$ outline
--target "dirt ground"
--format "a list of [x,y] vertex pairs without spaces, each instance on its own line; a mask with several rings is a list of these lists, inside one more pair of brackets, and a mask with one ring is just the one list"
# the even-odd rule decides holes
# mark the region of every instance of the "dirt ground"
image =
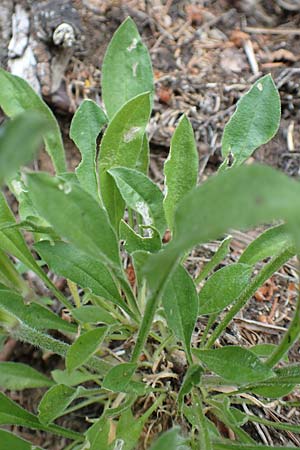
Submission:
[[[127,1],[85,0],[44,1],[26,0],[8,1],[5,9],[6,0],[0,6],[0,33],[2,40],[0,47],[0,64],[5,67],[14,67],[7,48],[12,32],[11,17],[17,6],[24,8],[30,20],[28,45],[32,45],[37,60],[45,70],[35,75],[39,88],[61,123],[70,171],[78,164],[80,155],[68,137],[70,121],[76,108],[84,98],[92,98],[101,104],[101,66],[105,50],[115,30],[128,15],[134,19],[151,55],[155,77],[156,91],[154,110],[149,128],[151,143],[151,175],[156,182],[163,182],[162,167],[177,120],[183,112],[187,114],[194,128],[200,159],[200,178],[204,179],[216,169],[221,161],[220,145],[223,128],[233,111],[237,101],[256,79],[264,74],[271,73],[280,92],[282,107],[282,118],[279,132],[273,141],[257,151],[250,163],[255,160],[269,164],[298,179],[300,172],[300,83],[300,4],[299,0],[252,0],[236,1],[222,0],[194,1],[172,0],[131,0]],[[293,261],[277,273],[256,295],[222,338],[228,343],[252,345],[261,342],[276,342],[293,315],[296,273]],[[57,59],[57,48],[39,35],[40,27],[49,31],[43,22],[33,18],[52,10],[56,12],[59,20],[64,21],[64,14],[70,14],[76,31],[76,40],[68,57],[68,65],[60,70],[61,78],[59,86],[55,91],[51,90],[53,62]],[[11,348],[0,357],[30,363],[46,372],[58,367],[62,362],[54,355],[45,355],[29,346],[11,343]],[[211,243],[200,250],[195,250],[188,260],[189,270],[196,273],[216,249],[216,243]],[[241,251],[257,232],[247,234],[235,232],[231,248],[231,255],[223,264],[236,260]],[[48,440],[44,435],[23,430],[23,435],[44,448],[60,450],[67,442]],[[265,440],[282,445],[293,444],[300,448],[300,438],[290,432],[269,436],[267,432]],[[11,393],[12,397],[31,410],[35,410],[39,398],[30,393]],[[296,424],[299,419],[299,410],[287,418],[284,410],[274,408],[267,417],[284,418]],[[52,170],[48,157],[42,152],[34,166],[39,169]],[[81,430],[85,411],[72,418],[72,428]],[[292,361],[299,361],[299,345],[290,354]],[[256,427],[251,432],[261,440],[261,429]],[[74,10],[62,9],[61,5],[71,6]],[[295,392],[293,399],[300,400],[299,393]],[[204,327],[199,323],[198,332]],[[3,10],[8,17],[5,21]]]

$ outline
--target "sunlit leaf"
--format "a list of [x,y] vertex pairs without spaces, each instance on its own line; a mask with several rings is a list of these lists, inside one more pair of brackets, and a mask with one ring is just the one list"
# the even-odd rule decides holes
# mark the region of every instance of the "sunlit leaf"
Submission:
[[124,210],[124,202],[116,186],[113,178],[106,172],[110,169],[120,166],[130,168],[135,168],[138,162],[144,139],[145,129],[149,119],[150,113],[150,102],[149,93],[144,93],[132,99],[122,107],[112,119],[101,141],[98,164],[99,168],[100,190],[103,203],[107,210],[112,224],[118,232],[119,222],[123,216]]
[[280,99],[279,94],[275,86],[271,75],[266,75],[256,81],[250,90],[241,98],[237,104],[237,109],[225,127],[222,139],[222,155],[225,159],[230,153],[233,159],[233,165],[240,165],[252,154],[255,149],[269,141],[276,133],[279,127],[280,115]]
[[180,200],[197,184],[198,172],[198,154],[194,137],[193,129],[187,117],[183,115],[173,135],[171,142],[170,152],[164,166],[165,182],[166,195],[164,201],[164,208],[167,221],[169,228],[173,231],[174,217],[174,213]]
[[126,204],[142,216],[145,225],[153,225],[160,233],[162,237],[166,229],[166,224],[163,207],[163,195],[159,188],[150,179],[140,172],[123,167],[109,169],[108,173],[113,177],[121,195]]
[[136,26],[131,18],[127,18],[117,30],[111,40],[104,57],[102,68],[102,94],[106,110],[110,119],[127,101],[140,94],[148,91],[153,93],[153,78],[152,67],[149,52],[142,42]]

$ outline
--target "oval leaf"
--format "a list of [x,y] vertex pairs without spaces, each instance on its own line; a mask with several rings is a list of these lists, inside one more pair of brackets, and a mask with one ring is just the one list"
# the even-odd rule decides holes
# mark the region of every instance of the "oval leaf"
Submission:
[[252,154],[255,149],[269,141],[276,133],[278,129],[280,120],[280,99],[279,94],[275,86],[271,75],[266,75],[258,80],[248,92],[238,101],[236,110],[225,127],[222,139],[222,156],[226,157],[230,155],[233,157],[233,165],[240,165]]
[[211,314],[216,312],[220,312],[238,298],[239,296],[247,286],[251,276],[252,267],[245,264],[241,264],[237,263],[226,266],[214,273],[205,283],[199,294],[199,314]]
[[127,18],[121,25],[115,33],[109,45],[105,54],[102,66],[102,93],[103,99],[108,116],[111,118],[124,104],[137,95],[148,91],[152,93],[154,89],[152,67],[149,52],[142,42],[136,26],[131,18]]
[[73,117],[70,129],[70,136],[80,151],[82,158],[82,160],[75,171],[81,186],[98,200],[98,185],[96,169],[96,148],[97,150],[96,140],[101,130],[107,121],[106,116],[102,110],[94,101],[88,99],[83,101],[75,113]]
[[27,175],[30,196],[35,207],[41,216],[43,216],[53,227],[59,235],[68,239],[76,248],[101,261],[104,258],[112,265],[119,269],[120,263],[118,245],[115,233],[112,229],[105,211],[101,208],[95,199],[78,185],[74,183],[62,181],[45,173],[32,173]]
[[117,231],[124,212],[124,202],[116,186],[112,177],[106,172],[112,168],[118,166],[131,168],[135,168],[141,152],[146,126],[149,120],[150,112],[150,101],[149,94],[145,93],[134,98],[127,103],[119,110],[110,123],[101,141],[99,159],[99,168],[100,190],[103,203],[107,210],[112,224]]
[[61,173],[66,172],[66,166],[63,145],[59,127],[54,115],[48,106],[43,101],[40,97],[25,80],[0,69],[0,105],[6,115],[13,118],[23,112],[36,111],[40,117],[45,119],[48,123],[48,130],[43,132],[43,136],[47,152],[49,153],[57,173]]
[[38,407],[39,412],[38,417],[41,423],[46,425],[54,421],[57,417],[61,416],[70,403],[75,399],[78,393],[77,390],[71,387],[63,385],[55,385],[47,391],[41,400]]
[[168,325],[179,339],[183,341],[186,352],[190,355],[190,344],[192,334],[198,314],[198,303],[197,292],[193,280],[185,269],[181,266],[179,266],[171,277],[167,284],[162,298],[162,302],[167,319]]
[[24,440],[17,436],[9,432],[4,430],[0,430],[0,450],[10,450],[8,449],[15,450],[39,450],[40,448],[41,447],[34,446],[29,442]]
[[113,177],[123,199],[128,206],[140,214],[143,218],[145,225],[153,225],[160,233],[162,237],[166,229],[166,225],[163,207],[163,195],[159,188],[147,177],[143,174],[135,170],[122,167],[118,167],[107,171]]
[[69,372],[70,372],[81,366],[95,353],[105,337],[107,332],[108,328],[104,326],[89,331],[85,333],[78,337],[76,341],[70,346],[67,352],[66,359],[66,366]]
[[104,388],[110,390],[114,392],[126,392],[126,389],[130,383],[132,377],[137,367],[137,365],[133,363],[123,363],[114,367],[105,375],[102,386]]
[[76,283],[83,288],[88,288],[94,294],[104,298],[122,306],[122,299],[109,270],[107,269],[106,265],[82,252],[70,244],[62,242],[53,242],[43,241],[37,243],[34,247],[42,258],[55,273],[68,279]]
[[52,386],[53,382],[48,378],[31,367],[25,364],[13,362],[0,361],[0,387],[5,389],[16,390],[20,390],[29,388],[46,387]]
[[252,382],[265,380],[272,377],[275,375],[273,371],[262,363],[257,356],[250,351],[237,346],[229,346],[212,350],[202,350],[196,349],[192,351],[210,370],[228,381],[238,385],[248,384]]
[[288,232],[286,225],[279,225],[269,229],[264,232],[248,245],[248,246],[241,256],[238,262],[253,265],[262,260],[269,257],[278,255],[280,253],[284,250],[290,247],[293,248],[293,241],[291,236]]
[[174,217],[174,212],[183,196],[197,185],[198,169],[198,153],[194,137],[193,129],[187,117],[183,115],[179,122],[171,141],[170,153],[164,165],[165,182],[166,196],[164,200],[164,208],[167,221],[169,228],[173,231]]

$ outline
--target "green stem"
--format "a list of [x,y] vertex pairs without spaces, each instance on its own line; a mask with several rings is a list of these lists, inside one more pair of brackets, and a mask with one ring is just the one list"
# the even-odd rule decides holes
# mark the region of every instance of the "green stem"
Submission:
[[136,363],[142,351],[149,333],[154,317],[156,311],[160,300],[160,295],[156,294],[148,299],[144,313],[144,318],[143,316],[142,322],[140,326],[136,342],[132,355],[131,362]]
[[138,307],[136,299],[129,283],[123,276],[117,275],[118,280],[122,289],[124,292],[130,308],[131,308],[131,317],[136,321],[134,322],[140,323],[141,314]]
[[224,318],[219,324],[214,331],[206,343],[205,348],[211,347],[223,332],[234,317],[245,305],[247,303],[248,299],[252,297],[260,286],[264,284],[282,265],[290,259],[293,255],[290,250],[286,250],[277,256],[272,259],[269,263],[265,265],[262,269],[257,275],[249,284]]
[[[14,338],[22,341],[27,342],[35,346],[54,353],[59,355],[65,358],[70,345],[60,341],[52,337],[37,330],[31,328],[21,323],[18,328],[13,329],[11,333]],[[102,375],[108,372],[112,367],[112,365],[94,356],[89,359],[85,365],[90,369]]]
[[274,351],[266,361],[265,365],[270,368],[274,367],[285,355],[290,349],[298,339],[300,335],[300,295],[298,292],[298,296],[295,313],[292,322],[291,322],[287,331],[280,343]]
[[44,431],[53,433],[57,435],[63,436],[63,437],[77,441],[83,441],[84,439],[83,435],[74,431],[65,429],[56,425],[51,425],[47,426],[42,426],[39,428],[43,428]]
[[30,293],[30,289],[24,280],[20,275],[11,261],[4,251],[0,250],[0,262],[1,272],[3,276],[7,281],[12,288],[17,288],[22,295],[26,297]]
[[196,277],[195,282],[196,286],[198,284],[207,277],[212,270],[225,258],[228,253],[229,249],[229,246],[232,239],[232,236],[229,235],[222,241],[219,247],[215,253],[210,260],[206,263],[197,277]]
[[94,403],[101,402],[108,397],[106,396],[108,395],[101,395],[103,396],[99,396],[88,399],[77,404],[67,409],[63,412],[63,415],[67,415],[92,404]]
[[196,407],[195,409],[197,413],[196,419],[198,423],[199,433],[199,445],[198,449],[201,450],[211,450],[213,449],[209,434],[205,416],[203,412],[203,406],[202,399],[198,390],[197,389],[192,393],[192,397],[193,403]]
[[71,280],[67,279],[67,283],[70,291],[75,303],[75,304],[78,309],[81,305],[80,297],[78,291],[76,283],[72,282]]
[[263,418],[252,415],[247,415],[248,420],[255,423],[259,423],[275,429],[289,431],[295,433],[300,434],[300,426],[298,425],[284,423],[271,421]]
[[209,316],[207,324],[205,329],[201,337],[201,343],[200,347],[202,347],[205,345],[205,341],[207,337],[211,327],[215,321],[218,315],[218,313],[214,313]]

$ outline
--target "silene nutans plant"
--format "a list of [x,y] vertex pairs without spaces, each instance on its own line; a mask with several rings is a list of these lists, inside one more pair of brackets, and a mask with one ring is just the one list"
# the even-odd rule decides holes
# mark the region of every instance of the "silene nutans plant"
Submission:
[[[74,115],[69,134],[81,153],[81,161],[74,173],[67,172],[61,135],[57,122],[49,108],[25,81],[4,71],[0,70],[0,106],[9,118],[0,130],[0,177],[18,201],[18,217],[16,221],[3,193],[0,197],[0,303],[1,345],[10,337],[60,356],[65,365],[46,375],[26,364],[6,361],[0,362],[0,450],[28,450],[38,448],[11,431],[21,427],[58,435],[66,442],[65,450],[239,450],[295,448],[292,439],[289,446],[273,446],[254,430],[276,430],[286,437],[300,432],[300,425],[263,412],[279,405],[287,411],[300,405],[288,397],[300,383],[300,364],[289,363],[287,354],[300,335],[300,305],[298,300],[289,327],[279,336],[278,343],[249,346],[225,345],[222,336],[232,320],[266,281],[300,251],[300,183],[268,167],[245,163],[254,150],[274,137],[280,122],[280,101],[278,92],[270,75],[261,77],[239,101],[235,112],[225,127],[222,140],[223,163],[216,174],[198,185],[198,155],[191,125],[185,114],[179,119],[164,168],[164,190],[160,189],[148,176],[149,150],[147,130],[153,102],[154,87],[150,56],[130,17],[115,32],[106,52],[102,69],[102,108],[91,100],[84,100]],[[259,225],[268,225],[260,236],[250,243],[238,260],[217,270],[221,261],[228,255],[232,229],[246,230]],[[217,238],[220,243],[218,249],[194,279],[185,267],[189,251]],[[9,392],[42,387],[43,394],[35,414],[24,409],[11,399]],[[19,168],[32,159],[42,140],[52,160],[56,175]],[[32,271],[51,292],[48,298],[41,297],[26,280]],[[53,274],[67,280],[69,290],[60,291],[53,282]],[[72,428],[72,418],[81,416],[83,432]],[[126,270],[128,266],[135,269],[130,281]],[[168,229],[170,238],[166,244],[163,238]],[[103,133],[98,152],[96,140]]]

